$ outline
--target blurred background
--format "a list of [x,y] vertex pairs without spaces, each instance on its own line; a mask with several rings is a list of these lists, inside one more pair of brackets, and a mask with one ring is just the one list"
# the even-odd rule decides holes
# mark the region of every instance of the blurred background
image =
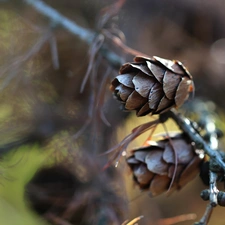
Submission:
[[[1,176],[0,189],[0,224],[15,225],[56,224],[66,225],[73,224],[122,224],[126,219],[130,220],[141,215],[145,216],[137,224],[157,224],[159,219],[177,216],[182,214],[195,213],[198,221],[204,212],[206,205],[199,196],[201,190],[206,188],[198,177],[180,191],[168,197],[164,195],[151,199],[147,192],[141,192],[133,183],[131,175],[122,161],[117,168],[111,167],[104,171],[102,169],[108,160],[108,155],[100,155],[119,142],[136,126],[149,120],[149,117],[139,119],[132,113],[123,112],[109,90],[110,81],[118,72],[118,68],[109,63],[101,54],[93,55],[94,43],[91,51],[89,45],[39,13],[32,6],[20,1],[7,1],[0,1],[0,122],[0,152],[1,156],[0,171]],[[224,0],[192,0],[181,1],[177,0],[130,0],[122,1],[121,8],[104,25],[105,29],[117,31],[126,45],[150,56],[154,55],[170,59],[176,59],[182,62],[193,75],[196,89],[195,96],[214,103],[217,107],[219,128],[224,130],[225,90],[225,27]],[[103,29],[98,25],[107,15],[109,6],[117,1],[89,0],[66,0],[62,1],[52,0],[43,1],[81,26],[99,34]],[[108,49],[129,62],[134,56],[125,52],[110,40],[106,40]],[[221,207],[216,207],[209,224],[223,225],[224,221]],[[79,91],[89,65],[91,73],[82,93]],[[193,220],[179,223],[184,225],[193,224]],[[168,128],[174,130],[174,124],[169,123]]]

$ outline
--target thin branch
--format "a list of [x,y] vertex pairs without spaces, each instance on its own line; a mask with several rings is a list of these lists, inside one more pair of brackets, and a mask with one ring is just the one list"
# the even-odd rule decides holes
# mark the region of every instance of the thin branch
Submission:
[[208,204],[205,212],[203,216],[200,221],[194,224],[195,225],[207,225],[209,221],[213,210],[213,206],[210,204]]
[[102,121],[106,126],[110,127],[111,125],[105,116],[103,109],[104,100],[105,94],[105,88],[107,85],[108,80],[110,73],[111,75],[112,70],[109,66],[106,71],[100,86],[97,96],[98,102],[97,100],[96,109],[97,110]]
[[182,222],[184,221],[193,220],[196,218],[196,214],[190,213],[192,214],[187,214],[176,216],[171,218],[167,218],[161,219],[158,221],[157,225],[170,225]]
[[103,34],[113,42],[115,46],[117,46],[121,49],[128,54],[135,55],[133,56],[141,55],[146,57],[150,57],[149,56],[141,52],[129,47],[122,42],[120,38],[117,37],[108,31],[109,30],[104,29],[103,32]]
[[47,4],[40,0],[24,0],[25,3],[32,6],[34,9],[43,15],[49,18],[53,24],[62,26],[63,27],[69,31],[77,36],[84,41],[88,43],[91,43],[93,40],[95,36],[95,33],[87,29],[80,26],[73,21],[64,16],[58,12],[58,11],[51,7],[47,5]]
[[206,154],[212,159],[225,171],[225,164],[222,158],[222,157],[218,151],[216,151],[209,146],[204,140],[199,133],[197,133],[195,129],[192,126],[190,121],[186,118],[179,114],[178,114],[171,110],[169,113],[169,117],[173,119],[182,130],[190,137],[193,142],[195,142],[197,148],[199,149],[203,149]]
[[[53,8],[47,5],[47,4],[40,0],[24,0],[25,3],[31,6],[37,11],[41,14],[47,17],[50,21],[50,22],[56,26],[58,25],[62,27],[71,33],[75,35],[85,42],[89,44],[93,42],[95,38],[98,34],[86,28],[80,26],[73,21],[69,19],[63,15]],[[100,50],[101,53],[113,67],[118,68],[124,63],[124,60],[120,56],[109,50],[106,46],[107,45],[103,45]]]
[[126,0],[117,0],[116,2],[111,5],[104,8],[102,10],[101,20],[98,21],[98,28],[101,29],[105,26],[105,25],[110,19],[111,18],[116,15],[117,15],[119,11],[122,7],[125,4]]
[[[200,114],[204,116],[201,120],[202,126],[205,130],[208,137],[208,144],[211,149],[215,151],[217,151],[218,147],[218,138],[214,118],[212,115],[211,110],[208,109],[207,105],[201,104],[205,107],[201,107]],[[213,207],[216,207],[218,203],[218,195],[219,191],[217,187],[217,183],[218,176],[217,172],[216,172],[211,169],[209,171],[209,180],[210,180],[209,184],[209,188],[208,192],[209,196],[208,195],[208,200],[210,200],[210,204],[208,205],[204,214],[199,223],[200,224],[208,224],[210,218],[213,210]],[[210,158],[209,162],[211,167],[214,162],[214,160]]]
[[56,70],[58,70],[60,66],[59,61],[58,53],[57,42],[55,36],[52,36],[50,40],[49,41],[50,46],[51,50],[52,60],[53,68]]
[[129,222],[128,220],[125,221],[121,224],[124,225],[134,225],[145,216],[142,215],[140,216],[135,218]]
[[209,200],[210,198],[210,203],[213,207],[217,206],[218,201],[217,200],[217,196],[219,192],[218,187],[217,189],[216,183],[218,176],[216,172],[210,171],[210,188],[209,186],[210,193]]
[[126,149],[131,142],[139,136],[149,130],[153,128],[158,124],[160,123],[160,119],[156,119],[151,121],[140,125],[134,128],[130,134],[128,135],[118,144],[102,154],[103,155],[111,153],[115,153],[112,156],[111,160],[104,166],[103,170],[104,170],[110,166],[111,166],[113,162],[116,162],[116,168],[118,165],[118,161],[122,154]]
[[174,155],[175,165],[173,174],[169,187],[167,191],[168,194],[171,189],[176,176],[177,169],[178,163],[178,158],[175,148],[173,144],[173,142],[169,135],[169,132],[165,124],[163,122],[162,125],[165,131],[169,138],[168,137],[169,143],[174,153]]
[[[208,136],[209,134],[209,146],[215,151],[217,151],[218,145],[218,140],[216,128],[214,119],[210,114],[209,112],[205,112],[204,122],[205,124],[205,129],[207,133]],[[209,174],[210,180],[210,184],[209,188],[210,192],[210,196],[209,197],[211,206],[213,206],[213,207],[217,206],[218,201],[217,200],[217,196],[219,192],[219,191],[216,184],[218,176],[218,174],[210,169]],[[211,158],[210,161],[211,166],[213,162]]]
[[6,72],[11,71],[7,77],[4,80],[0,87],[0,90],[4,89],[10,82],[18,73],[19,68],[22,64],[27,62],[30,59],[36,55],[36,53],[40,51],[40,50],[47,41],[50,40],[52,34],[50,33],[52,32],[46,32],[45,34],[40,37],[40,38],[32,48],[27,51],[27,53],[22,56],[17,57],[19,58],[14,59],[14,61],[15,62],[11,63],[0,71],[0,77],[4,75]]
[[99,51],[99,50],[103,44],[104,40],[104,36],[102,35],[98,35],[93,42],[90,49],[89,53],[90,57],[88,67],[85,75],[82,82],[80,90],[80,93],[82,93],[89,77],[93,69],[94,64],[96,56]]

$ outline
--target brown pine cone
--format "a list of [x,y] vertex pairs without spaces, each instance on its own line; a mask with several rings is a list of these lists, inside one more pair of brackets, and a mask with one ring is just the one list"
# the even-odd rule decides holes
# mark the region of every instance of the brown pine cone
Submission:
[[[127,162],[133,173],[133,177],[135,181],[141,189],[148,189],[151,193],[153,197],[167,191],[171,192],[174,190],[179,190],[196,176],[199,172],[200,168],[200,164],[202,161],[202,157],[201,157],[195,153],[195,149],[191,143],[188,139],[184,134],[178,134],[170,139],[173,145],[173,149],[168,138],[166,138],[146,147],[138,148],[140,149],[133,150],[132,154],[128,159],[127,157]],[[174,151],[175,150],[177,158],[177,167],[175,171],[175,165],[176,163]],[[173,181],[171,188],[168,190],[171,184]],[[175,175],[174,180],[172,181],[174,175]]]
[[154,56],[153,58],[139,57],[135,57],[134,62],[124,64],[120,69],[120,74],[112,81],[111,88],[118,100],[123,101],[125,110],[136,110],[137,116],[143,116],[150,113],[153,114],[159,114],[169,110],[173,107],[180,107],[189,96],[189,93],[193,91],[193,84],[192,77],[180,61],[173,61]]

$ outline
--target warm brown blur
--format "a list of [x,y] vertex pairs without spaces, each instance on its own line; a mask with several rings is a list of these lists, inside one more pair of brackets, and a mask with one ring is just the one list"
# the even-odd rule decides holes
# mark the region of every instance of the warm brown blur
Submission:
[[[17,1],[1,1],[0,17],[2,21],[0,25],[0,94],[1,141],[2,145],[7,144],[2,154],[22,144],[40,144],[40,151],[54,145],[53,158],[69,156],[69,161],[73,163],[74,151],[82,152],[94,165],[85,166],[91,171],[93,167],[97,170],[95,174],[98,179],[100,174],[104,172],[105,181],[112,181],[117,184],[127,201],[118,201],[118,208],[125,211],[109,214],[115,216],[122,223],[127,217],[131,219],[141,215],[145,217],[137,223],[142,225],[155,224],[158,219],[188,213],[196,213],[199,219],[202,215],[206,205],[199,196],[201,190],[205,188],[198,177],[179,192],[167,197],[163,195],[152,199],[145,193],[141,193],[135,187],[131,177],[123,166],[104,171],[101,170],[107,161],[107,155],[99,157],[99,155],[118,143],[115,137],[118,129],[126,122],[133,125],[133,121],[128,118],[130,114],[121,110],[119,104],[113,97],[109,89],[110,83],[118,73],[101,55],[92,55],[90,46],[61,27],[51,22],[37,12],[30,6]],[[117,32],[129,47],[133,48],[150,56],[157,56],[168,59],[181,61],[192,75],[195,85],[195,96],[215,102],[223,112],[225,108],[225,103],[223,97],[225,93],[225,23],[224,4],[223,0],[188,0],[184,1],[176,0],[127,0],[117,15],[107,22],[106,28]],[[99,20],[105,11],[101,9],[116,1],[92,0],[45,0],[45,2],[81,26],[99,33]],[[98,180],[92,179],[91,186],[96,180],[96,184],[88,189],[100,195],[97,199],[105,199],[111,192],[106,190],[99,192],[98,186],[104,185],[104,181]],[[120,55],[128,62],[133,61],[134,55],[125,53],[119,46],[113,46],[112,42],[107,39],[109,49]],[[217,208],[214,213],[210,224],[223,225],[222,208]],[[82,93],[80,91],[83,79],[91,62],[92,70]],[[109,202],[104,202],[110,211],[116,204],[112,206]],[[78,163],[74,160],[74,166],[84,165],[85,160]],[[79,188],[79,195],[86,194],[88,187],[83,194]],[[193,223],[187,220],[183,225],[188,225]],[[121,177],[125,177],[126,189]],[[125,209],[129,207],[129,214]],[[92,56],[94,61],[89,61]],[[123,137],[128,134],[124,132]]]

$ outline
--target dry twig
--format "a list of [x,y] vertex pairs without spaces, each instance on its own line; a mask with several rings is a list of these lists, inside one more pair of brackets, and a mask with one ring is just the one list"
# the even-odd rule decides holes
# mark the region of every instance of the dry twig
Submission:
[[[81,39],[82,40],[89,44],[92,44],[97,34],[94,32],[80,26],[73,21],[61,14],[56,10],[40,0],[24,0],[25,3],[31,6],[37,11],[41,14],[49,18],[52,24],[53,23],[54,24],[62,27],[71,33],[75,35]],[[124,62],[121,57],[116,54],[108,49],[105,45],[103,45],[100,51],[101,53],[107,60],[111,65],[117,68],[119,68],[122,63],[124,63]]]

